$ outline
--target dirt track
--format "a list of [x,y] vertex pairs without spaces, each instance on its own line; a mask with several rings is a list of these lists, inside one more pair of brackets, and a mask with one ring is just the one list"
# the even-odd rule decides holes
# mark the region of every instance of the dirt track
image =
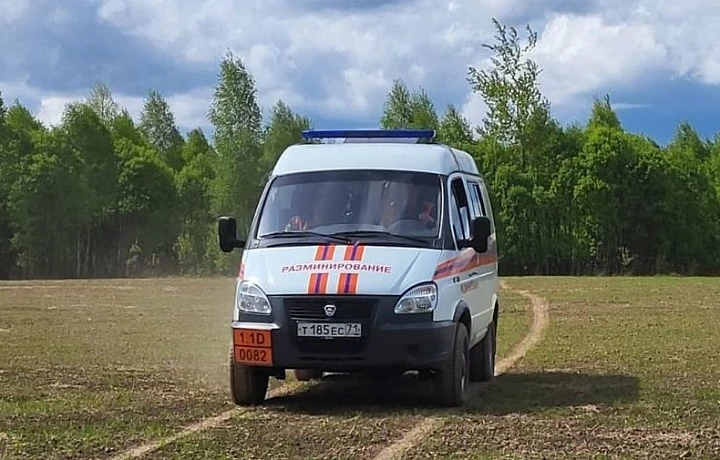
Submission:
[[[497,362],[495,374],[499,375],[505,372],[524,356],[541,338],[542,334],[548,323],[547,309],[545,300],[525,291],[517,291],[531,300],[533,311],[533,321],[529,332],[517,346],[513,348],[509,356]],[[219,426],[236,416],[240,416],[250,410],[245,408],[235,408],[218,415],[187,426],[175,435],[150,443],[135,447],[115,456],[112,460],[122,460],[140,457],[164,446],[193,434]],[[427,435],[431,431],[441,425],[443,420],[437,417],[427,417],[400,439],[385,448],[376,456],[374,460],[386,460],[399,458]],[[268,392],[268,397],[273,398],[291,393],[304,385],[294,380]],[[501,281],[501,288],[510,289],[505,282]],[[482,385],[476,385],[470,391],[476,391]]]
[[[529,332],[517,346],[513,348],[510,355],[496,363],[495,372],[496,376],[504,373],[523,357],[540,340],[549,320],[547,310],[547,302],[543,299],[526,291],[516,291],[531,300],[533,311],[533,321]],[[417,425],[399,440],[383,449],[373,460],[387,460],[403,458],[401,457],[419,442],[426,438],[428,434],[442,425],[443,419],[438,417],[428,417]],[[501,288],[510,289],[505,282],[501,281]],[[472,391],[478,389],[480,385],[476,384]]]

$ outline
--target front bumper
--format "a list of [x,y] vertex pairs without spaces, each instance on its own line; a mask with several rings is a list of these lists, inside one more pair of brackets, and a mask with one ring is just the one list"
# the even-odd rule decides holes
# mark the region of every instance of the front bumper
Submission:
[[[451,355],[454,341],[455,323],[450,321],[432,322],[432,313],[400,315],[394,313],[393,308],[400,297],[394,296],[272,296],[268,298],[274,311],[270,317],[243,314],[233,325],[234,329],[256,329],[267,330],[271,335],[271,347],[266,351],[272,354],[272,366],[276,368],[303,369],[320,369],[330,372],[345,372],[384,368],[399,370],[420,370],[440,367]],[[360,338],[340,338],[330,339],[297,337],[297,321],[337,323],[351,322],[363,324]],[[336,305],[336,313],[331,319],[326,316],[322,307],[330,303]]]

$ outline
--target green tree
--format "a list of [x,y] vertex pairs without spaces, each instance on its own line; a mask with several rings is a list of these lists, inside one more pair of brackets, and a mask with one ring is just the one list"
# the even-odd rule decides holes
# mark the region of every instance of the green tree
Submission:
[[123,109],[117,117],[113,121],[111,128],[112,137],[114,141],[121,138],[127,139],[136,144],[141,145],[145,143],[143,137],[127,109]]
[[383,112],[380,119],[380,126],[384,129],[393,129],[408,128],[412,126],[413,120],[412,95],[403,80],[394,80],[383,107]]
[[[214,203],[213,208],[213,215],[233,215],[237,218],[239,232],[247,232],[264,180],[262,176],[261,113],[256,97],[257,92],[254,79],[245,67],[241,59],[228,52],[221,61],[219,78],[209,112],[209,119],[215,128],[215,149],[217,153],[217,167],[213,190]],[[210,256],[227,262],[220,265],[227,267],[231,259],[236,263],[239,255],[229,258],[221,254],[215,247]]]
[[120,163],[118,212],[120,216],[120,227],[122,255],[120,262],[124,264],[131,258],[130,249],[133,244],[137,244],[144,255],[140,266],[157,275],[174,264],[173,246],[177,237],[179,223],[176,212],[177,202],[173,172],[153,148],[132,143],[129,139],[119,139],[116,146]]
[[64,111],[61,128],[72,147],[81,157],[83,166],[78,178],[87,184],[88,193],[85,198],[89,216],[83,239],[84,243],[79,258],[82,262],[79,268],[82,276],[112,276],[115,272],[117,253],[115,245],[117,241],[116,208],[118,193],[118,163],[113,144],[113,138],[110,128],[115,118],[106,123],[90,103],[76,102],[68,105]]
[[439,124],[439,120],[432,101],[426,91],[422,88],[414,92],[410,92],[405,84],[402,80],[398,79],[394,81],[384,104],[384,109],[380,119],[380,126],[385,129],[437,129]]
[[309,119],[292,111],[293,110],[280,99],[272,109],[269,123],[265,129],[263,140],[263,155],[262,174],[265,175],[270,171],[282,152],[288,147],[302,140],[302,131],[307,130],[311,128],[311,123]]
[[184,142],[184,140],[177,127],[175,121],[174,116],[167,102],[159,92],[151,90],[146,98],[143,109],[141,113],[141,121],[139,127],[140,131],[148,141],[150,145],[154,147],[167,164],[171,166],[174,170],[179,171],[182,167],[182,159],[181,152]]
[[257,91],[254,78],[247,70],[242,60],[231,52],[227,52],[221,61],[220,66],[219,82],[214,91],[214,97],[209,112],[209,119],[215,129],[215,136],[217,140],[232,139],[239,135],[247,135],[256,140],[260,138],[262,118],[261,111],[257,101]]
[[637,198],[633,193],[636,178],[630,173],[638,168],[637,155],[629,136],[615,122],[605,123],[613,118],[608,116],[609,108],[606,103],[596,100],[587,129],[585,142],[576,165],[580,173],[575,188],[575,199],[583,214],[587,231],[591,238],[590,251],[596,262],[596,269],[608,273],[620,273],[623,267],[623,256],[627,254],[628,244],[626,240],[628,225],[628,211],[633,208]]
[[77,262],[76,253],[77,235],[87,217],[84,205],[86,193],[85,183],[77,178],[82,166],[80,155],[68,142],[59,129],[48,131],[43,128],[23,133],[28,135],[32,143],[32,152],[24,158],[20,166],[19,174],[12,185],[8,197],[9,212],[15,231],[11,239],[12,248],[17,255],[17,265],[24,277],[61,277],[74,275],[74,267]]
[[514,146],[508,153],[515,153],[520,160],[521,166],[525,170],[528,155],[535,136],[527,132],[532,123],[539,115],[542,119],[544,114],[536,112],[549,112],[549,104],[539,90],[537,81],[540,71],[538,65],[530,59],[525,57],[536,45],[537,33],[527,24],[528,40],[525,45],[520,43],[517,31],[514,27],[508,27],[493,19],[496,30],[495,43],[482,45],[494,53],[490,59],[492,68],[479,70],[471,66],[468,73],[468,80],[473,91],[481,95],[488,109],[488,114],[478,132],[495,140],[500,144]]
[[[0,166],[0,197],[8,197],[14,180],[13,170],[17,162],[15,156],[11,151],[11,130],[7,127],[6,118],[7,112],[2,95],[2,91],[0,89]],[[13,229],[8,210],[8,203],[7,199],[0,199],[0,279],[9,278],[15,263],[15,256],[10,241],[13,236]]]
[[86,103],[94,110],[105,125],[110,126],[115,118],[121,113],[121,109],[114,99],[112,92],[108,85],[104,82],[98,80],[93,86],[87,98]]
[[438,141],[466,151],[472,150],[474,141],[472,127],[470,123],[460,112],[454,105],[450,104],[446,108],[438,127],[437,139]]
[[189,133],[187,141],[182,150],[184,165],[181,171],[176,175],[176,186],[179,202],[180,224],[180,234],[175,245],[175,249],[182,272],[198,274],[210,271],[211,267],[205,256],[209,251],[207,235],[215,232],[214,222],[212,218],[212,185],[215,174],[214,153],[201,129],[194,129]]
[[717,258],[720,229],[720,206],[715,188],[707,167],[706,159],[710,158],[710,149],[707,143],[700,140],[695,130],[686,123],[681,123],[665,152],[671,173],[670,186],[666,216],[673,230],[673,244],[667,250],[669,259],[674,261],[678,270],[687,273],[695,273],[699,270],[707,270]]

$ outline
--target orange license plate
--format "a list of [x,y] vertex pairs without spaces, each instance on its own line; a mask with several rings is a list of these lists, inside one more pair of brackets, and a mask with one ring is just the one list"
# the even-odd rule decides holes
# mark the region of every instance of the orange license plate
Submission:
[[233,329],[234,361],[238,363],[256,365],[273,366],[272,345],[272,334],[270,330],[245,329]]
[[244,347],[240,346],[234,346],[234,356],[235,362],[246,364],[257,365],[272,366],[273,362],[272,355],[272,349],[270,348]]
[[246,329],[233,329],[234,346],[260,347],[263,348],[272,348],[272,335],[270,330]]

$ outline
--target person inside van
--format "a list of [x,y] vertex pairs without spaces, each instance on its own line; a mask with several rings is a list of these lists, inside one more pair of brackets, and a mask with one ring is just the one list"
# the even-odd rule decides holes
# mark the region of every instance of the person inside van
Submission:
[[312,228],[324,225],[330,225],[342,222],[342,217],[344,213],[343,206],[345,202],[344,195],[337,189],[336,184],[331,182],[320,186],[317,184],[305,184],[297,186],[295,193],[295,201],[299,205],[293,208],[300,210],[291,217],[285,227],[285,231],[303,231]]
[[[388,185],[386,198],[383,204],[383,212],[381,217],[381,221],[384,226],[389,228],[393,225],[402,221],[417,221],[419,227],[431,229],[435,227],[436,221],[435,197],[423,190],[423,186],[411,183],[392,183]],[[410,224],[406,222],[402,227],[405,227]]]

